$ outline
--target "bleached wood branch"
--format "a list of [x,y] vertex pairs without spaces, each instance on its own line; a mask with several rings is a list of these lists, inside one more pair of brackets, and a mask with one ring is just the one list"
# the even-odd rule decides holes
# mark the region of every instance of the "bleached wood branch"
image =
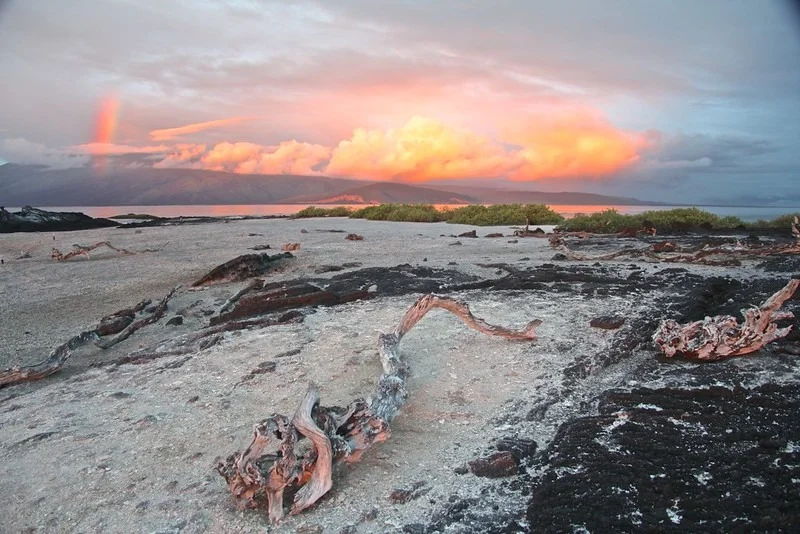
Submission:
[[[439,308],[450,311],[471,327],[483,333],[518,340],[532,340],[536,338],[535,328],[541,321],[532,321],[521,330],[513,330],[490,324],[472,314],[467,304],[450,298],[428,295],[419,298],[405,314],[393,332],[379,335],[379,349],[383,373],[370,400],[357,399],[344,409],[320,407],[318,388],[311,386],[291,422],[283,415],[274,415],[255,426],[253,440],[243,453],[235,453],[217,464],[217,470],[225,479],[233,496],[241,507],[257,507],[262,494],[266,500],[270,519],[274,524],[284,518],[283,493],[286,488],[297,489],[291,513],[295,514],[311,506],[330,490],[333,465],[340,462],[351,463],[358,461],[366,448],[389,439],[391,432],[389,424],[404,404],[408,395],[405,385],[407,369],[398,352],[398,346],[404,335],[432,309]],[[312,450],[304,454],[295,453],[295,444],[304,437],[312,442]]]
[[57,261],[65,261],[77,256],[81,255],[85,256],[87,260],[90,259],[89,252],[101,247],[105,247],[124,255],[133,255],[150,252],[157,252],[163,249],[169,242],[156,249],[146,249],[138,251],[133,251],[113,246],[107,241],[103,241],[91,245],[85,246],[77,244],[73,244],[73,250],[65,254],[61,253],[57,248],[53,247],[51,253],[51,257]]
[[[117,335],[112,338],[102,339],[109,323],[102,321],[93,329],[82,332],[56,348],[42,361],[29,366],[13,366],[0,372],[0,387],[27,381],[37,380],[55,373],[61,369],[68,358],[72,356],[75,350],[91,341],[97,346],[104,349],[108,348],[127,338],[136,331],[158,320],[165,314],[167,303],[180,286],[176,286],[159,303],[151,314],[138,320],[132,322],[123,328]],[[131,317],[145,307],[150,301],[142,301],[131,309],[122,310],[103,319],[127,316]]]

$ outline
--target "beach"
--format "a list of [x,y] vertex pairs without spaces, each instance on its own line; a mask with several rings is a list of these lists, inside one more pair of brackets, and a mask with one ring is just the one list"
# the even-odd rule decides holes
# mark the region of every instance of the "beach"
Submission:
[[[0,340],[0,368],[37,363],[58,345],[112,313],[150,298],[154,303],[180,284],[164,318],[105,351],[91,345],[78,350],[51,378],[0,389],[0,509],[4,510],[2,532],[332,532],[518,532],[559,527],[535,515],[535,497],[544,500],[543,480],[552,485],[583,475],[579,469],[554,475],[559,466],[549,463],[570,423],[597,416],[612,390],[719,387],[755,389],[772,384],[796,393],[799,359],[772,351],[711,365],[662,358],[649,339],[661,318],[724,312],[759,303],[800,272],[797,262],[746,261],[734,267],[632,261],[556,261],[546,238],[515,238],[510,227],[320,219],[231,220],[201,224],[0,235]],[[248,446],[254,424],[275,412],[292,415],[310,384],[318,385],[324,405],[342,405],[371,393],[381,372],[376,345],[380,332],[390,332],[419,295],[421,286],[468,302],[474,314],[491,323],[517,329],[538,318],[537,340],[521,342],[483,336],[444,311],[431,312],[399,345],[409,367],[409,402],[392,424],[392,439],[365,452],[362,461],[335,470],[333,489],[312,509],[270,527],[264,510],[236,510],[223,479],[213,470],[216,460]],[[293,242],[301,245],[292,258],[260,277],[269,282],[309,281],[318,288],[343,279],[375,295],[347,303],[302,309],[303,322],[228,332],[211,348],[134,365],[103,365],[135,351],[200,329],[248,280],[193,289],[191,284],[218,265],[266,244],[271,255]],[[465,471],[467,463],[492,452],[503,439],[529,444],[528,451],[518,454],[519,472],[512,477],[484,478]],[[125,256],[104,248],[59,263],[50,258],[51,247],[66,250],[103,241],[131,251],[158,250]],[[651,511],[620,507],[621,524],[634,528],[641,519],[671,521],[667,505]],[[800,451],[795,430],[786,430],[772,453],[794,458]],[[590,320],[605,316],[625,317],[623,326],[610,330],[590,327]],[[606,412],[596,436],[612,441],[619,424]],[[618,240],[606,237],[584,246],[591,252],[619,248]],[[405,503],[391,500],[392,491],[410,487],[424,488]],[[636,473],[636,481],[659,474],[654,471]],[[344,238],[350,233],[364,237],[356,242]],[[476,229],[477,238],[457,236]],[[404,282],[385,276],[394,270]],[[603,454],[619,446],[609,441]],[[178,315],[183,324],[166,325]],[[722,499],[721,509],[737,506]],[[797,296],[786,309],[797,310]]]

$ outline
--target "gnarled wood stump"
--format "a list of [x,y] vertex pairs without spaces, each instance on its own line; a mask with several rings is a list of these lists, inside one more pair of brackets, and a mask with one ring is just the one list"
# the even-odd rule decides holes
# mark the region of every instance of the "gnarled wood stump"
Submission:
[[[460,318],[470,327],[483,333],[518,340],[532,340],[536,338],[535,329],[542,321],[536,320],[528,323],[524,329],[517,331],[489,324],[471,313],[467,304],[450,298],[428,295],[420,298],[405,314],[394,332],[380,335],[378,344],[383,371],[372,398],[354,400],[346,409],[319,406],[318,388],[311,386],[292,419],[276,414],[255,425],[253,441],[244,452],[235,453],[217,464],[217,471],[224,477],[239,507],[251,508],[266,500],[271,522],[279,522],[284,516],[283,493],[288,488],[297,489],[290,513],[296,514],[311,506],[331,489],[333,465],[340,462],[351,463],[358,461],[365,450],[374,444],[387,440],[391,436],[390,424],[406,401],[408,393],[405,386],[407,369],[398,352],[398,346],[403,336],[430,310],[436,308],[446,309]],[[308,453],[298,453],[294,448],[305,437],[313,444]]]
[[653,340],[667,357],[681,355],[687,358],[705,361],[713,361],[755,352],[774,340],[787,336],[791,329],[791,325],[780,329],[775,322],[795,317],[790,311],[779,311],[783,303],[793,295],[800,284],[800,279],[791,279],[788,284],[765,301],[761,306],[741,310],[745,321],[740,325],[733,316],[722,316],[708,317],[703,320],[682,325],[671,319],[663,321],[654,335]]

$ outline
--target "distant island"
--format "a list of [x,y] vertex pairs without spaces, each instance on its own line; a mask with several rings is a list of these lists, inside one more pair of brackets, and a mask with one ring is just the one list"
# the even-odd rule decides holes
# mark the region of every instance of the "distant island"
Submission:
[[388,203],[423,204],[495,204],[508,203],[578,205],[666,205],[662,203],[630,198],[575,192],[549,192],[524,191],[457,185],[437,184],[436,188],[393,182],[376,182],[315,176],[241,174],[191,169],[159,169],[145,168],[116,170],[100,176],[88,168],[50,169],[42,166],[10,164],[0,165],[0,201],[8,206],[124,206],[183,205],[286,204],[343,204],[362,205]]

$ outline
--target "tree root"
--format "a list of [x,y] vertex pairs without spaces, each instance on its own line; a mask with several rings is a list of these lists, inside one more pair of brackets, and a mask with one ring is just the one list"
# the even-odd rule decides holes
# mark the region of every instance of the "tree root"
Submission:
[[65,261],[77,256],[81,255],[85,256],[87,260],[90,259],[89,252],[94,250],[102,246],[124,255],[133,255],[150,252],[157,252],[163,249],[168,243],[168,242],[156,249],[146,249],[138,251],[132,251],[116,247],[106,241],[102,241],[92,245],[84,246],[76,244],[73,245],[73,250],[63,255],[57,248],[53,247],[51,253],[51,257],[57,261]]
[[775,322],[795,317],[791,312],[778,310],[792,296],[800,284],[800,279],[791,279],[788,284],[765,301],[761,306],[741,310],[745,322],[739,324],[733,316],[722,316],[708,317],[703,320],[682,325],[671,319],[663,321],[653,336],[654,342],[667,357],[681,356],[702,361],[713,361],[755,352],[774,340],[787,336],[791,329],[791,325],[780,329]]
[[[225,479],[238,505],[244,508],[256,507],[265,497],[270,519],[274,524],[284,517],[283,493],[286,488],[297,489],[290,514],[296,514],[313,505],[331,489],[333,464],[341,462],[350,463],[358,461],[366,448],[389,439],[391,432],[389,424],[405,403],[408,394],[405,385],[407,370],[398,353],[398,347],[402,338],[431,309],[442,308],[458,316],[470,327],[483,333],[518,340],[532,340],[536,338],[535,329],[542,321],[534,320],[519,331],[489,324],[471,313],[467,304],[450,298],[427,295],[420,298],[405,314],[393,332],[380,335],[378,344],[383,371],[373,396],[369,400],[357,399],[346,408],[320,407],[318,388],[311,386],[291,421],[281,415],[273,415],[255,426],[253,441],[243,453],[235,453],[217,464],[217,470]],[[297,454],[294,447],[304,437],[312,443],[312,450],[304,454]]]

